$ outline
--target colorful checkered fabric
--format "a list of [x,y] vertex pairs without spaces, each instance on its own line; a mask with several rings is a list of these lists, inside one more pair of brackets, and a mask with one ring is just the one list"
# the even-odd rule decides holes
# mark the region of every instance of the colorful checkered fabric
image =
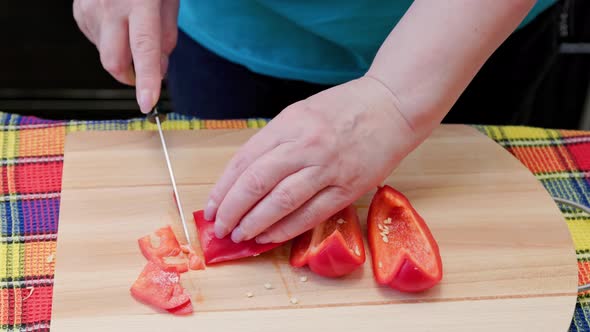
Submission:
[[[56,246],[63,160],[64,140],[67,132],[86,130],[155,130],[155,125],[142,120],[98,121],[51,121],[0,113],[0,187],[2,191],[0,198],[0,331],[48,331],[50,327],[52,291],[54,271],[53,256]],[[503,146],[533,172],[551,195],[568,199],[590,206],[590,132],[539,129],[526,127],[475,126],[481,131]],[[590,217],[584,213],[566,206],[560,206],[572,234],[578,255],[580,283],[590,282]],[[172,114],[162,127],[167,130],[193,130],[227,128],[259,128],[267,124],[265,120],[204,121],[186,118]],[[570,329],[574,331],[590,331],[590,295],[580,295]]]

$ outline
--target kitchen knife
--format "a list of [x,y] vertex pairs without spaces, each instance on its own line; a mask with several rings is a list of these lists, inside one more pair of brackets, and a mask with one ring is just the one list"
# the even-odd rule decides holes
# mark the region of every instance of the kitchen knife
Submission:
[[164,154],[170,178],[173,188],[176,201],[177,208],[179,212],[181,219],[184,231],[185,236],[188,244],[192,245],[182,207],[181,200],[179,196],[174,173],[171,164],[166,143],[163,133],[161,123],[167,119],[166,114],[159,112],[157,104],[147,116],[148,120],[149,121],[157,125],[162,147]]

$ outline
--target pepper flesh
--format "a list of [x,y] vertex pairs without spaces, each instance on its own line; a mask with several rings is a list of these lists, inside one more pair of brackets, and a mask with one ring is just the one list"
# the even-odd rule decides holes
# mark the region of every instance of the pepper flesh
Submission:
[[360,224],[356,213],[356,209],[352,206],[348,206],[317,226],[294,239],[291,250],[290,260],[290,264],[295,267],[302,267],[306,265],[316,274],[326,277],[340,277],[351,273],[364,263],[366,259],[365,251]]
[[189,245],[183,245],[182,244],[181,249],[187,256],[188,254],[188,268],[191,270],[202,270],[206,268],[203,259],[201,255],[197,254],[193,247]]
[[180,285],[180,274],[177,272],[167,272],[161,269],[159,265],[149,260],[139,276],[133,284],[130,290],[132,296],[141,302],[155,307],[161,309],[169,311],[180,311],[185,314],[190,312],[185,307],[188,301],[190,304],[190,296],[186,290]]
[[203,210],[199,210],[192,213],[198,230],[200,243],[204,256],[206,264],[211,264],[234,260],[257,255],[273,249],[283,244],[281,243],[275,243],[259,244],[253,239],[235,244],[229,235],[219,240],[215,235],[214,228],[214,221],[209,221],[205,219]]
[[379,188],[372,200],[369,210],[368,221],[368,238],[372,259],[374,277],[378,283],[405,292],[418,292],[426,290],[436,285],[442,279],[443,271],[442,262],[438,245],[428,226],[409,201],[402,193],[386,185]]
[[171,227],[168,225],[155,231],[155,238],[150,235],[146,235],[138,240],[139,246],[142,253],[147,260],[159,265],[162,270],[169,272],[174,272],[183,273],[188,271],[187,261],[174,234]]

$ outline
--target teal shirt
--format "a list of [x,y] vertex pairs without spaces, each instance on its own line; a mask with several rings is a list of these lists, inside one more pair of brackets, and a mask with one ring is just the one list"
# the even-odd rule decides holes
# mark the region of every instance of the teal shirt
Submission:
[[[410,0],[216,0],[181,0],[178,27],[196,41],[213,52],[233,62],[238,63],[257,73],[278,77],[324,84],[338,84],[362,76],[369,67],[380,46],[411,4]],[[520,26],[524,26],[557,0],[539,0]]]

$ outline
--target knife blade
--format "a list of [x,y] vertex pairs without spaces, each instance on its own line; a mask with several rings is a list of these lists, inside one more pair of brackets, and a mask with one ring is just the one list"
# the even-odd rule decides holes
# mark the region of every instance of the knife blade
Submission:
[[147,116],[149,121],[154,123],[155,122],[158,128],[160,139],[166,162],[176,201],[177,208],[179,212],[181,219],[184,231],[185,236],[188,244],[192,246],[192,245],[182,207],[180,196],[179,196],[175,178],[168,151],[166,142],[163,133],[161,124],[162,120],[166,121],[166,115],[159,112],[157,104]]

